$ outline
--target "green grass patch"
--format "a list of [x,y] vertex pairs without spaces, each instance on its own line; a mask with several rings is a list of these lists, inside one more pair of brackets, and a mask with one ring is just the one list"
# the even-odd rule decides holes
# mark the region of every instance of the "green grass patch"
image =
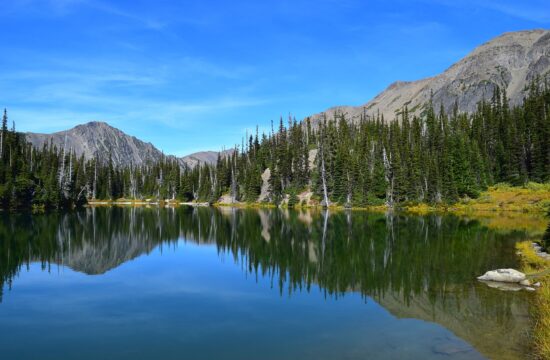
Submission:
[[[521,255],[522,271],[529,275],[535,276],[532,281],[539,281],[543,285],[535,292],[531,310],[532,326],[532,342],[534,358],[539,359],[550,359],[550,276],[547,272],[550,268],[550,262],[539,257],[535,252],[530,241],[516,243],[516,248],[520,251]],[[536,275],[541,273],[544,275]]]

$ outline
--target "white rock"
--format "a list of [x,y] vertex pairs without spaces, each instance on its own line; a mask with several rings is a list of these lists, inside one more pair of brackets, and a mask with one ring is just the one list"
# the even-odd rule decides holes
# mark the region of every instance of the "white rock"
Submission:
[[528,291],[535,291],[536,289],[532,287],[525,287],[524,289]]
[[490,281],[503,282],[518,283],[526,279],[526,275],[514,269],[496,269],[498,270],[488,271],[483,275],[476,278],[479,280]]
[[541,283],[539,282],[537,282],[532,285],[535,287],[540,287],[541,285]]
[[530,286],[531,284],[531,282],[527,279],[520,281],[519,284],[525,286]]

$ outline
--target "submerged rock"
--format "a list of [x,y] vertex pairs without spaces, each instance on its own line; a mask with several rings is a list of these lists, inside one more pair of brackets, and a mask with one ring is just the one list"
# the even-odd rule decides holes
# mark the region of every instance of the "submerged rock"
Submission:
[[461,343],[454,342],[445,343],[437,344],[432,347],[432,352],[436,354],[450,356],[462,353],[467,353],[472,351],[474,349],[470,345]]
[[527,279],[525,274],[514,269],[496,269],[498,270],[487,271],[484,275],[477,277],[478,280],[498,282],[515,283],[519,283]]

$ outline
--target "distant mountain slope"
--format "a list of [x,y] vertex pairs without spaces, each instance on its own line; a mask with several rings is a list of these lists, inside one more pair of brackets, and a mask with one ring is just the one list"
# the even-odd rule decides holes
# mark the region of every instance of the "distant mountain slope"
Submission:
[[[67,150],[73,150],[78,156],[83,155],[88,159],[96,157],[103,160],[107,160],[111,156],[115,165],[141,165],[150,162],[158,161],[163,156],[162,152],[153,145],[140,140],[133,136],[128,135],[104,122],[95,121],[77,126],[71,129],[50,134],[26,133],[26,139],[37,147],[41,147],[46,143],[53,142],[58,148],[62,148],[66,145]],[[191,154],[177,159],[183,165],[193,167],[200,163],[212,163],[216,161],[219,152],[209,151]]]
[[[346,113],[352,120],[358,120],[363,113],[374,117],[379,111],[386,120],[394,120],[397,113],[407,106],[410,111],[419,114],[424,104],[428,103],[432,90],[434,104],[438,109],[441,103],[447,111],[451,110],[456,100],[460,112],[474,112],[477,103],[483,99],[490,99],[496,86],[505,89],[512,104],[521,102],[525,94],[524,89],[537,75],[546,76],[550,71],[550,30],[532,30],[506,33],[480,46],[464,58],[439,75],[421,80],[408,82],[404,81],[395,82],[369,102],[361,106],[338,106],[326,110],[327,119],[331,119],[335,113]],[[313,122],[320,119],[323,113],[312,115]]]
[[[180,159],[192,168],[200,163],[207,163],[212,164],[216,162],[218,157],[220,153],[215,151],[204,151],[202,152],[198,152],[187,155],[181,158]],[[223,154],[227,153],[227,151],[224,151]]]
[[163,154],[150,143],[146,143],[115,128],[103,122],[90,122],[85,124],[79,125],[71,129],[50,134],[26,133],[26,140],[38,147],[42,147],[46,143],[53,142],[58,148],[62,148],[66,145],[67,150],[72,149],[78,156],[83,155],[88,159],[96,157],[103,159],[108,159],[110,153],[113,161],[117,165],[126,165],[133,164],[140,165],[150,161],[157,161]]

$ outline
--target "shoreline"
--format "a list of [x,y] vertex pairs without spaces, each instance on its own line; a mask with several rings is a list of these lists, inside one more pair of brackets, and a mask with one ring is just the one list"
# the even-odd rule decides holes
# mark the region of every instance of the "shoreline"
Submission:
[[[337,212],[344,211],[381,213],[392,213],[419,216],[431,215],[454,216],[474,219],[484,223],[487,227],[498,230],[524,230],[533,235],[542,235],[548,223],[547,212],[539,208],[523,211],[508,208],[490,209],[472,207],[455,207],[451,206],[441,207],[416,206],[412,207],[394,207],[382,206],[346,208],[342,206],[329,206],[327,210]],[[236,203],[232,204],[218,203],[211,204],[205,203],[183,202],[143,202],[118,201],[94,201],[84,206],[89,207],[142,207],[149,208],[158,207],[173,208],[186,206],[197,207],[209,207],[221,209],[275,209],[319,212],[324,209],[320,206],[298,206],[293,208],[283,207],[278,207],[272,204],[262,203]]]
[[550,276],[549,272],[550,268],[550,260],[546,257],[542,256],[538,253],[537,248],[532,241],[527,240],[516,244],[517,253],[520,259],[521,269],[526,275],[535,281],[539,281],[541,284],[540,288],[533,294],[534,297],[531,303],[531,310],[530,314],[531,320],[531,345],[535,354],[535,358],[546,359],[550,357]]
[[202,206],[248,208],[280,208],[287,209],[292,208],[297,210],[306,209],[317,210],[321,209],[381,212],[398,211],[419,215],[433,213],[465,215],[473,215],[481,213],[517,213],[542,214],[550,211],[550,184],[529,183],[522,186],[511,186],[507,184],[498,184],[490,187],[475,199],[465,198],[451,204],[405,203],[397,204],[392,206],[387,204],[346,207],[337,203],[324,207],[316,200],[309,199],[299,203],[290,208],[285,200],[279,205],[267,202],[236,202],[219,201],[214,203],[193,201],[189,202],[174,199],[162,200],[152,198],[143,200],[123,199],[110,200],[102,199],[88,200],[87,206],[107,206],[111,205],[132,206]]
[[534,207],[527,207],[520,209],[503,206],[490,208],[460,204],[444,205],[433,205],[425,204],[392,206],[388,205],[358,206],[347,207],[340,205],[331,205],[327,207],[319,205],[299,205],[291,207],[277,205],[270,203],[249,203],[245,202],[225,203],[191,202],[169,201],[102,200],[91,200],[84,205],[85,207],[102,206],[134,206],[138,207],[145,206],[176,207],[180,206],[203,207],[254,209],[276,209],[276,208],[288,210],[314,210],[357,211],[380,212],[401,212],[418,215],[438,213],[443,214],[468,215],[484,214],[546,214],[550,209]]

